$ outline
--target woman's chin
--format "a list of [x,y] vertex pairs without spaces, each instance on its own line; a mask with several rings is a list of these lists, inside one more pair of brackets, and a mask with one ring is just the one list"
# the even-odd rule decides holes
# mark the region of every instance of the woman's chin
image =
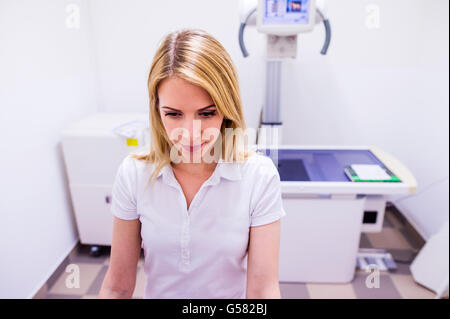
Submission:
[[179,152],[180,154],[181,152],[182,161],[185,163],[198,163],[203,162],[210,163],[214,162],[214,158],[215,158],[212,153],[212,151],[213,147],[212,147],[211,143],[206,143],[203,145],[195,149],[191,148],[189,151],[187,148],[180,146],[177,148]]

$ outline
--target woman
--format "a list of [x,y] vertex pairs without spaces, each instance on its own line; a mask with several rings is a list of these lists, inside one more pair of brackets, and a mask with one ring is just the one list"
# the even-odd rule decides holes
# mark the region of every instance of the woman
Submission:
[[130,298],[134,291],[138,258],[142,245],[145,255],[144,268],[147,279],[144,298],[280,298],[278,279],[278,263],[280,232],[280,218],[286,214],[282,206],[279,174],[273,162],[265,156],[247,151],[242,146],[245,126],[236,74],[231,58],[220,43],[206,32],[199,30],[184,30],[169,34],[162,42],[153,60],[148,81],[150,104],[151,140],[150,151],[142,154],[133,154],[125,158],[119,169],[113,186],[111,210],[114,218],[110,265],[104,280],[99,298]]

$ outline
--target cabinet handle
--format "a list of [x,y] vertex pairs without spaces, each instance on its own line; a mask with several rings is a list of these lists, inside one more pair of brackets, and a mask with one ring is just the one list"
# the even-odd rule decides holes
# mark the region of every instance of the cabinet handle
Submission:
[[108,205],[110,203],[111,199],[112,198],[108,195],[106,196],[105,197],[105,201]]

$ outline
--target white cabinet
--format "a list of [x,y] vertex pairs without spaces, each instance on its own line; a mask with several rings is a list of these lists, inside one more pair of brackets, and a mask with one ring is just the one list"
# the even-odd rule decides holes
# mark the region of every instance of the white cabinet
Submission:
[[[148,127],[149,119],[147,113],[127,114],[97,113],[75,123],[63,131],[62,146],[74,214],[81,243],[89,245],[111,245],[113,216],[110,211],[112,186],[118,169],[121,162],[129,153],[138,151],[148,146],[149,138],[149,131]],[[130,123],[143,123],[143,128],[137,138],[131,138],[132,144],[129,137],[118,134],[115,128],[126,126]]]
[[112,235],[112,216],[110,212],[111,194],[111,186],[109,185],[104,186],[74,185],[70,185],[70,190],[78,229],[81,243],[92,245],[111,245]]
[[332,199],[306,198],[283,198],[283,206],[287,214],[281,220],[280,256],[279,261],[279,281],[284,282],[308,282],[331,283],[343,283],[350,282],[354,276],[365,202],[365,198]]

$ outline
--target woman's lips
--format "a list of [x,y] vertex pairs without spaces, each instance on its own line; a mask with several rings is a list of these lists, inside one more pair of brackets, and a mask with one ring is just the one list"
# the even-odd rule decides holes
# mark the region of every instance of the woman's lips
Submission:
[[182,145],[182,146],[186,151],[193,152],[200,150],[206,143],[207,142],[203,143],[199,145],[192,146]]

